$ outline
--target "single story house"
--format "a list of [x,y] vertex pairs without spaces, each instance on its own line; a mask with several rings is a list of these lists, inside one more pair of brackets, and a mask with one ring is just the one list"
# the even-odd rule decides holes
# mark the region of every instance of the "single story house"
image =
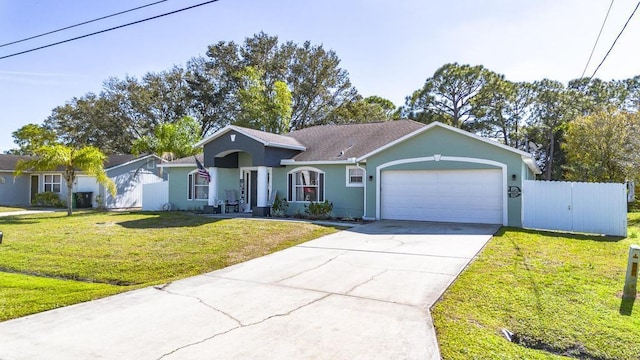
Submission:
[[173,209],[201,209],[206,205],[216,205],[232,190],[240,201],[240,211],[248,211],[263,216],[275,194],[289,202],[288,213],[302,212],[306,204],[327,200],[333,203],[334,216],[360,218],[367,220],[388,219],[500,224],[522,227],[522,199],[519,195],[523,180],[532,179],[540,172],[531,154],[438,122],[426,125],[408,119],[376,123],[314,126],[281,135],[230,125],[195,144],[204,150],[198,159],[209,172],[210,182],[200,175],[193,156],[159,165],[168,172],[168,199]]
[[[119,208],[140,207],[142,203],[142,185],[147,183],[160,182],[164,180],[161,170],[158,166],[162,161],[158,156],[152,155],[137,156],[129,155],[110,155],[104,163],[105,173],[116,183],[117,193],[115,197],[105,191],[104,187],[98,184],[95,177],[79,173],[73,186],[73,192],[92,192],[92,207],[96,207],[102,204],[107,208]],[[56,192],[62,200],[66,200],[67,186],[60,170],[48,171],[28,171],[17,177],[13,176],[18,160],[29,160],[33,157],[20,155],[0,154],[0,205],[6,205],[29,206],[37,193],[46,192]]]

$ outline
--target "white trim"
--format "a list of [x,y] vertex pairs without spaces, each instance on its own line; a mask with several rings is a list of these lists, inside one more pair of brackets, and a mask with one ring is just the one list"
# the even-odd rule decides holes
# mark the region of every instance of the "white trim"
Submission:
[[355,158],[352,160],[322,160],[300,161],[296,161],[292,159],[282,159],[280,163],[282,165],[304,166],[309,165],[332,165],[355,164]]
[[177,164],[165,163],[167,164],[158,164],[157,167],[165,168],[169,168],[176,167],[174,168],[187,167],[197,167],[196,163],[190,164],[183,163]]
[[[196,169],[192,171],[187,174],[187,183],[188,187],[187,192],[187,201],[207,201],[208,204],[209,194],[209,190],[208,189],[207,192],[207,197],[205,198],[196,198],[196,188],[195,177],[194,175],[192,184],[189,184],[189,177],[195,174],[199,176],[198,174],[198,170],[196,167]],[[189,198],[190,187],[193,187],[193,198]],[[205,187],[205,185],[201,184],[197,186],[201,187]],[[209,185],[207,183],[206,187],[209,189]]]
[[[297,203],[301,203],[306,204],[312,202],[310,201],[289,200],[288,195],[289,197],[290,191],[290,174],[293,174],[297,172],[306,170],[313,171],[318,173],[318,182],[320,178],[319,174],[323,174],[322,189],[323,197],[322,201],[318,198],[317,202],[325,201],[327,199],[326,186],[325,187],[326,181],[326,172],[315,167],[303,166],[302,167],[298,167],[291,170],[287,173],[287,192],[286,197],[288,202]],[[318,197],[320,194],[320,183],[317,187],[318,189]],[[296,192],[290,192],[293,194]]]
[[[494,166],[501,168],[502,174],[502,189],[503,225],[508,226],[508,202],[507,189],[508,185],[507,172],[507,164],[502,163],[491,160],[475,158],[448,156],[441,156],[439,161],[443,161],[462,162],[482,164]],[[428,157],[424,157],[405,159],[396,160],[384,163],[376,167],[376,220],[380,220],[381,216],[381,205],[380,201],[381,191],[381,171],[386,168],[397,165],[404,164],[422,162],[435,161],[435,156],[430,156]]]
[[[355,165],[349,165],[345,167],[345,182],[346,180],[345,186],[348,187],[364,187],[364,186],[366,179],[366,173],[363,168],[359,167]],[[350,176],[350,170],[352,170],[353,169],[361,170],[363,171],[362,178],[362,182],[358,183],[354,183],[350,182],[351,177]]]
[[[244,178],[244,174],[247,170],[250,174],[251,171],[258,171],[258,166],[250,166],[248,167],[239,167],[239,180],[242,180],[245,184],[247,180]],[[267,176],[268,174],[267,189],[268,197],[271,197],[272,192],[273,176],[272,172],[273,168],[271,167],[267,167]],[[249,199],[250,194],[249,189],[245,187],[244,192],[245,190],[244,199],[242,199],[243,194],[239,194],[238,199],[239,201],[243,200],[245,204],[250,204],[250,197]],[[249,183],[251,182],[249,174]],[[257,189],[256,187],[256,197],[257,195]],[[255,186],[257,187],[257,183]]]
[[[50,193],[51,192],[58,194],[62,194],[62,192],[63,186],[62,186],[64,178],[62,174],[63,173],[42,173],[43,178],[42,183],[42,192],[47,192],[46,189],[46,184],[52,184]],[[46,183],[46,176],[57,176],[55,175],[60,176],[60,182],[58,183],[54,182]],[[53,185],[55,184],[59,184],[60,186],[60,191],[57,192],[53,191]]]
[[400,138],[384,145],[358,158],[357,161],[362,161],[397,144],[405,141],[413,137],[429,130],[435,127],[440,127],[454,132],[486,143],[514,153],[520,155],[522,159],[536,175],[542,173],[535,163],[531,154],[520,150],[474,134],[448,125],[436,121],[431,123]]
[[274,142],[269,142],[254,136],[246,132],[240,127],[232,125],[227,125],[227,126],[208,137],[200,141],[193,145],[193,147],[202,147],[208,143],[220,137],[228,132],[232,130],[263,144],[265,146],[276,147],[288,149],[300,150],[305,151],[307,147],[287,144],[283,144]]
[[[152,154],[151,154],[141,157],[135,158],[127,162],[111,167],[106,168],[103,170],[108,171],[115,169],[125,166],[126,166],[141,160],[146,159],[153,157],[162,162],[162,159],[156,155]],[[159,163],[157,166],[161,166]],[[146,167],[146,162],[145,165]]]

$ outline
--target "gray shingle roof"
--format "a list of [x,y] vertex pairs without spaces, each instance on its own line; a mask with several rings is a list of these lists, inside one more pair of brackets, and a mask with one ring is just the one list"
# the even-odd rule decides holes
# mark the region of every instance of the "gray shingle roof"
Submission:
[[[36,158],[32,156],[20,155],[4,154],[0,154],[0,170],[9,171],[14,171],[19,160],[31,160]],[[112,167],[118,166],[138,158],[146,156],[146,155],[137,156],[130,154],[118,154],[114,155],[109,155],[103,165],[106,170]]]
[[426,125],[410,120],[397,120],[384,122],[341,125],[327,125],[311,127],[295,131],[289,134],[308,149],[294,157],[294,161],[331,161],[346,160],[354,157],[358,158],[413,132]]
[[236,127],[239,129],[249,135],[264,141],[264,142],[268,143],[284,145],[293,146],[304,146],[298,142],[295,138],[285,135],[281,135],[248,128],[240,127]]
[[4,154],[0,154],[0,170],[7,171],[14,171],[19,160],[30,160],[34,158],[32,156],[18,155]]

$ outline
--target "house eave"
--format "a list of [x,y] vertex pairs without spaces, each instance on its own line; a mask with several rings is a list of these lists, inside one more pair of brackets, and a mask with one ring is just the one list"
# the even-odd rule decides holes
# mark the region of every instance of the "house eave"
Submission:
[[190,167],[197,167],[195,163],[191,164],[187,164],[183,163],[179,164],[163,163],[165,164],[158,164],[157,167],[164,168],[171,168]]
[[344,165],[355,164],[358,160],[355,158],[350,158],[346,160],[320,160],[298,161],[291,159],[285,159],[281,160],[280,164],[284,166],[285,165],[298,165],[302,166],[307,165]]
[[127,166],[138,161],[145,160],[149,158],[155,158],[160,161],[164,161],[158,156],[153,154],[148,155],[133,159],[127,162],[111,167],[106,168],[103,170],[108,171],[109,171],[122,167]]
[[208,143],[222,136],[232,130],[237,132],[260,143],[261,143],[265,146],[297,150],[305,151],[306,147],[302,146],[290,145],[286,144],[282,144],[274,142],[268,142],[262,139],[256,137],[248,133],[241,128],[233,125],[228,125],[223,128],[210,136],[200,141],[193,145],[194,148],[203,147]]
[[305,151],[306,151],[306,147],[302,146],[298,146],[292,145],[283,144],[268,142],[270,143],[265,143],[265,146],[271,147],[275,147],[279,148],[296,150]]

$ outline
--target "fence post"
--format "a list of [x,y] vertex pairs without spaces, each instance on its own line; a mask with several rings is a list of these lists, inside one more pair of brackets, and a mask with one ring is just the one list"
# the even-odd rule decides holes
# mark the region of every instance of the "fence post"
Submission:
[[636,297],[637,290],[638,268],[640,261],[640,245],[631,245],[629,250],[628,263],[623,294],[623,298],[632,299]]

